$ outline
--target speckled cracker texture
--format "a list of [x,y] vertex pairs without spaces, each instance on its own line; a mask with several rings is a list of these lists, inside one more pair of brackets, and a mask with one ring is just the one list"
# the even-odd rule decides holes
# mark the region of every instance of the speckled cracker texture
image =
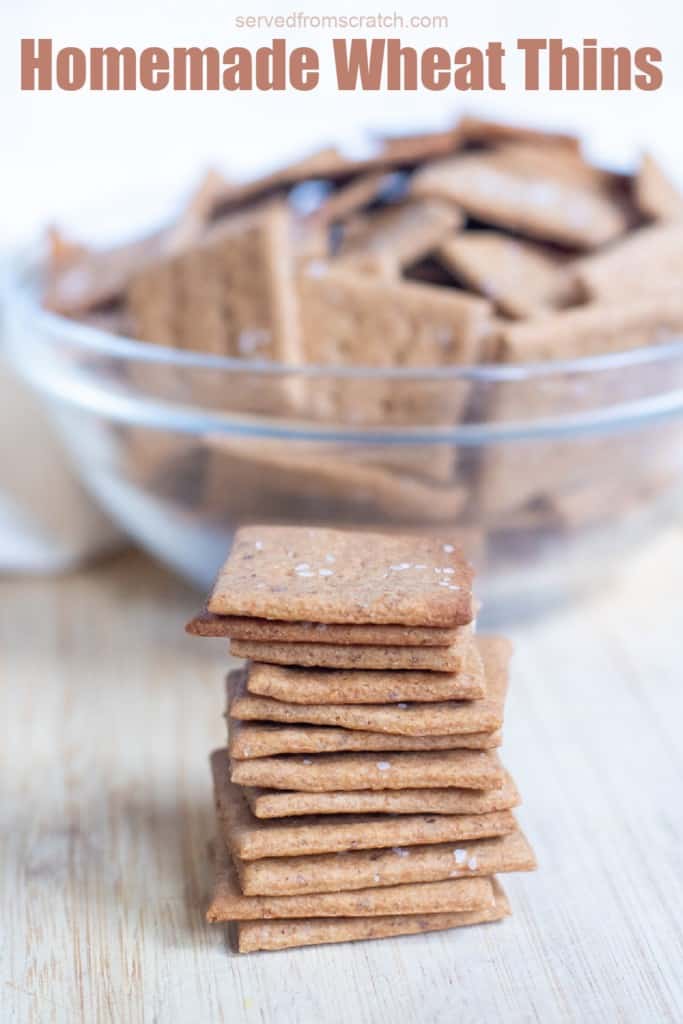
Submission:
[[284,203],[270,202],[247,214],[241,213],[210,229],[199,244],[167,257],[135,275],[128,290],[127,299],[136,337],[154,343],[236,357],[257,357],[297,363],[299,356],[299,338],[294,314],[295,295],[289,253],[289,214]]
[[504,785],[505,773],[497,754],[491,751],[461,750],[390,753],[383,754],[365,753],[319,754],[304,758],[290,755],[257,758],[231,762],[231,780],[237,784],[287,790],[300,790],[314,792],[367,789],[375,790],[444,787],[479,789],[495,788]]
[[333,816],[287,819],[283,821],[264,821],[254,817],[240,789],[230,782],[228,761],[225,750],[218,750],[212,756],[216,809],[221,835],[234,855],[244,860],[338,852],[356,849],[372,849],[469,840],[506,834],[516,830],[516,820],[509,810],[479,814],[447,815],[342,815],[340,819]]
[[[317,366],[434,367],[477,362],[488,326],[491,305],[479,297],[425,283],[392,278],[376,273],[352,272],[334,265],[313,263],[300,275],[298,292],[304,360]],[[405,381],[353,376],[312,377],[307,400],[309,411],[313,416],[379,425],[396,424],[453,424],[461,414],[471,391],[465,383],[437,378]]]
[[312,918],[308,920],[241,921],[237,926],[237,944],[239,952],[250,952],[260,950],[272,950],[339,942],[344,942],[429,932],[500,920],[510,914],[510,908],[501,886],[493,880],[495,903],[492,907],[458,913],[449,913],[398,915],[362,918]]
[[395,273],[437,247],[446,238],[463,224],[464,217],[452,204],[431,200],[408,200],[388,207],[362,219],[355,230],[345,234],[339,252],[341,259],[356,266],[388,268]]
[[472,230],[444,241],[439,250],[438,258],[459,280],[491,300],[499,312],[515,319],[538,316],[568,304],[572,291],[572,282],[566,268],[566,260],[559,257],[551,248],[509,237],[494,231]]
[[422,671],[343,670],[289,667],[252,661],[248,667],[247,688],[250,694],[298,704],[373,704],[416,701],[473,700],[484,698],[486,690],[483,662],[476,646],[472,643],[461,672],[443,673]]
[[521,144],[504,145],[489,152],[476,152],[427,164],[414,175],[411,192],[414,196],[452,201],[477,220],[535,239],[581,249],[590,249],[614,240],[627,230],[630,223],[615,195],[610,194],[609,179],[584,163],[578,155],[552,148]]
[[297,857],[269,858],[252,861],[234,860],[242,890],[247,895],[302,894],[308,892],[336,892],[399,884],[411,884],[460,877],[489,876],[495,872],[532,871],[536,865],[533,852],[523,834],[518,831],[505,836],[462,843],[452,843],[378,850],[355,851],[344,854],[326,854]]
[[511,809],[520,803],[520,796],[512,778],[505,772],[505,781],[499,789],[482,790],[450,789],[422,789],[390,791],[347,791],[318,793],[290,792],[244,787],[243,791],[253,813],[261,819],[313,814],[351,814],[364,813],[413,814],[417,813],[438,814],[478,814]]
[[[680,292],[680,283],[683,272],[683,222],[655,224],[635,231],[617,244],[578,262],[575,268],[576,279],[586,296],[596,302],[613,303],[618,309],[624,301],[628,307],[633,302],[669,288],[675,294]],[[656,309],[651,308],[650,317],[655,317]],[[657,326],[655,321],[650,323],[651,331]]]
[[459,548],[446,539],[349,532],[323,528],[248,526],[238,530],[230,556],[219,575],[208,603],[208,611],[223,615],[240,615],[279,620],[450,627],[466,624],[473,619],[471,587],[473,573]]
[[491,906],[494,901],[493,890],[488,878],[462,878],[430,883],[383,887],[337,893],[292,895],[288,896],[244,896],[240,890],[232,860],[224,843],[218,838],[215,845],[215,879],[212,899],[206,915],[208,922],[247,920],[265,920],[282,918],[365,917],[393,914],[411,914],[467,911]]
[[205,610],[194,617],[185,627],[189,634],[205,637],[222,637],[260,642],[408,646],[450,646],[472,631],[469,625],[450,628],[382,625],[340,624],[277,621],[239,616],[219,616]]
[[[622,351],[676,338],[683,329],[683,298],[680,288],[648,294],[629,294],[618,302],[613,299],[599,303],[592,303],[541,318],[508,326],[501,331],[498,355],[502,362],[539,362],[547,360],[571,359],[615,351]],[[543,481],[536,464],[535,476]]]
[[455,673],[463,670],[470,643],[469,637],[464,636],[447,647],[424,646],[420,647],[342,644],[270,643],[234,640],[229,644],[232,657],[245,658],[273,664],[308,667],[351,669],[398,670],[427,671]]
[[347,751],[404,751],[470,749],[495,749],[502,744],[502,731],[444,736],[415,737],[323,726],[319,727],[303,724],[291,726],[267,722],[244,722],[231,718],[229,729],[229,754],[237,760],[282,754],[336,753]]
[[465,700],[368,704],[303,704],[253,695],[245,691],[243,679],[235,679],[235,694],[230,703],[230,716],[236,719],[333,726],[351,729],[419,736],[490,732],[501,728],[504,716],[504,705],[508,682],[508,668],[511,646],[504,637],[477,637],[476,643],[484,660],[487,696],[479,700]]

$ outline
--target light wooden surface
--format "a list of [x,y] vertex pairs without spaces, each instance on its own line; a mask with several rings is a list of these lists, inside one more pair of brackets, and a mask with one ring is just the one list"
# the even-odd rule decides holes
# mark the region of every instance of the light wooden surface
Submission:
[[519,818],[536,847],[541,867],[536,875],[512,877],[507,885],[515,915],[504,924],[388,941],[246,956],[229,953],[223,930],[202,923],[209,881],[206,850],[212,822],[207,753],[223,741],[221,678],[225,656],[223,644],[186,638],[181,630],[198,597],[138,555],[129,556],[63,581],[0,583],[2,823],[1,1020],[5,1022],[262,1022],[280,1024],[483,1022],[675,1022],[683,1020],[683,755],[680,742],[683,717],[683,535],[672,531],[627,569],[622,585],[582,606],[512,631],[517,645],[503,754],[526,799]]

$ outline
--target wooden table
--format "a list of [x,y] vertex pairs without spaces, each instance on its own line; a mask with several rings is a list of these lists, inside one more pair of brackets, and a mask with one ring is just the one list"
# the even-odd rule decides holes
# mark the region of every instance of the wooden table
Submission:
[[519,815],[542,865],[537,875],[511,877],[507,885],[515,913],[505,924],[378,942],[239,957],[227,949],[224,931],[202,922],[210,880],[205,847],[213,829],[207,753],[224,740],[222,705],[223,644],[186,638],[181,628],[199,598],[140,555],[130,555],[65,580],[0,583],[3,873],[1,1021],[6,1022],[248,1022],[321,1024],[471,1022],[670,1022],[683,1020],[683,756],[681,742],[683,715],[683,533],[672,531],[628,567],[620,587],[543,621],[512,630],[517,646],[504,752],[526,801]]

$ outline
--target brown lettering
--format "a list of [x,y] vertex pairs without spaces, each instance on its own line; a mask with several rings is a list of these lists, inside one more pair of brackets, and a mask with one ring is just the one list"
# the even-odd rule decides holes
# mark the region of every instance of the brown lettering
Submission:
[[43,38],[37,40],[37,50],[35,39],[25,38],[21,40],[21,90],[32,90],[36,89],[36,72],[37,74],[37,88],[41,91],[50,90],[52,86],[52,48],[53,44],[51,39]]

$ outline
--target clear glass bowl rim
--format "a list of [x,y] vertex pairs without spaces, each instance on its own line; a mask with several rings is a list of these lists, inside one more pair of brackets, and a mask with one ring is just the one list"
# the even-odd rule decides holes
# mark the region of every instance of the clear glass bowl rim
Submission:
[[[252,375],[281,380],[307,378],[373,380],[402,382],[465,381],[479,384],[534,381],[540,384],[567,378],[597,379],[597,375],[617,371],[637,373],[639,368],[669,361],[683,366],[683,337],[653,345],[565,360],[510,364],[489,363],[445,366],[394,367],[295,365],[214,355],[165,347],[113,334],[101,328],[84,324],[44,309],[38,301],[37,290],[41,266],[35,255],[16,260],[4,280],[3,297],[5,309],[23,328],[38,330],[55,341],[65,340],[73,348],[127,362],[162,365],[168,368],[218,371],[235,380]],[[193,432],[219,431],[274,436],[307,437],[312,439],[376,441],[401,440],[420,443],[428,440],[480,445],[506,439],[513,440],[617,429],[683,414],[683,389],[677,388],[611,406],[599,407],[575,415],[565,414],[557,418],[509,424],[504,421],[479,424],[460,424],[446,428],[354,428],[341,430],[312,422],[302,430],[285,420],[246,413],[259,426],[245,427],[243,415],[215,411],[137,395],[128,403],[148,407],[140,422]]]

